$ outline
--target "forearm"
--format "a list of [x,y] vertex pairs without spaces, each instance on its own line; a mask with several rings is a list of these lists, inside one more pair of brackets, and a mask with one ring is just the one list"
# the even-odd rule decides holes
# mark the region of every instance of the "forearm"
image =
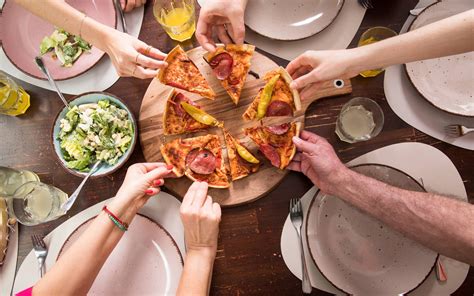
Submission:
[[368,45],[352,49],[351,50],[356,58],[354,60],[354,67],[356,71],[361,71],[379,68],[384,68],[391,65],[407,63],[414,61],[458,54],[474,50],[474,42],[472,38],[474,31],[474,10],[470,10],[439,21],[410,32],[378,42]]
[[[105,212],[101,212],[88,228],[64,255],[63,254],[53,267],[35,286],[33,291],[34,295],[84,295],[88,292],[101,268],[121,238],[123,233],[118,227],[114,225]],[[130,223],[136,213],[136,209],[120,204],[116,201],[112,201],[107,208],[111,211],[125,222]]]
[[72,34],[80,36],[91,44],[104,51],[106,50],[105,45],[109,33],[114,29],[100,23],[89,17],[84,17],[84,14],[71,6],[64,1],[52,0],[45,0],[41,1],[35,0],[14,0],[19,4],[26,9],[57,27],[61,28]]
[[409,191],[397,188],[349,170],[347,170],[339,182],[342,186],[334,186],[334,192],[330,192],[379,220],[394,229],[430,248],[440,253],[467,263],[474,265],[474,205],[431,193]]
[[178,296],[193,295],[209,295],[209,288],[212,276],[212,272],[215,256],[215,252],[203,252],[188,250],[177,293]]

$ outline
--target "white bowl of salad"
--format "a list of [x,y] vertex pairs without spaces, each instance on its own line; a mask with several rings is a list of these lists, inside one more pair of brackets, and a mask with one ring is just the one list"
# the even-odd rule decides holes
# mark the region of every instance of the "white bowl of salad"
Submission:
[[99,177],[111,174],[121,167],[128,159],[132,153],[136,143],[137,135],[137,125],[133,115],[125,104],[114,95],[103,92],[91,92],[77,96],[69,103],[71,108],[65,107],[56,117],[53,128],[53,146],[62,166],[74,175],[85,176],[96,161],[100,160],[102,163],[99,169],[92,177]]

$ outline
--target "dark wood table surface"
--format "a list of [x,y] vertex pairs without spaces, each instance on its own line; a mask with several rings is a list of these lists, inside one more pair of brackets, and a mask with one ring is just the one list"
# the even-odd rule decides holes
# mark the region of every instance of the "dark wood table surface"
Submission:
[[[281,184],[266,196],[250,204],[224,209],[220,228],[219,245],[214,268],[211,295],[300,295],[301,283],[288,269],[283,261],[280,249],[280,238],[284,222],[287,216],[289,199],[302,196],[312,185],[304,175],[291,172]],[[420,142],[436,147],[449,157],[459,171],[464,182],[470,202],[474,203],[474,153],[448,144],[433,138],[408,125],[395,115],[385,100],[382,74],[375,78],[352,78],[353,94],[324,100],[313,104],[307,112],[306,128],[327,138],[343,161],[348,161],[372,150],[396,143],[407,142]],[[0,165],[14,168],[31,170],[37,173],[43,182],[53,185],[71,194],[82,180],[66,172],[56,160],[50,138],[54,118],[63,106],[56,93],[20,82],[31,95],[31,106],[25,115],[17,117],[0,116]],[[342,143],[334,133],[336,118],[343,104],[356,95],[372,98],[379,103],[385,113],[385,125],[381,134],[370,141],[354,144]],[[138,144],[126,165],[111,176],[89,181],[76,203],[68,214],[55,221],[34,227],[20,226],[18,267],[32,248],[30,235],[34,233],[45,235],[77,213],[115,194],[121,184],[128,166],[144,160],[141,148]],[[362,23],[350,46],[355,47],[362,32],[373,26],[386,26],[399,31],[417,0],[377,1],[375,9],[368,10]],[[131,78],[122,78],[106,91],[116,95],[124,100],[137,118],[142,98],[150,81]],[[140,35],[140,39],[167,53],[176,43],[169,39],[153,17],[152,6],[148,3],[145,10],[145,16]],[[471,267],[468,277],[455,295],[474,295],[474,268]],[[288,61],[269,55],[283,67]],[[314,289],[313,295],[325,295],[325,292]]]

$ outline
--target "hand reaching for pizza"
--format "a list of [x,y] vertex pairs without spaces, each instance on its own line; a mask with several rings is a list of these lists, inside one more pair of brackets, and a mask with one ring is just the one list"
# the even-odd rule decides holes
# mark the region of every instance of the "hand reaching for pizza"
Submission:
[[188,252],[193,251],[202,252],[206,255],[211,256],[215,256],[217,245],[219,225],[221,218],[221,209],[219,205],[213,201],[211,197],[207,195],[208,187],[207,183],[203,182],[194,182],[190,187],[185,195],[180,209],[181,217],[184,227],[186,248]]
[[212,38],[213,30],[216,33],[219,40],[225,44],[233,43],[238,44],[243,44],[245,34],[244,15],[247,0],[206,0],[203,4],[201,8],[196,31],[196,38],[205,50],[212,52],[216,51],[215,44]]
[[354,49],[343,50],[307,51],[289,63],[286,69],[294,80],[290,86],[294,89],[299,89],[302,100],[309,98],[317,92],[322,82],[333,79],[346,79],[354,77],[363,70],[357,63],[359,52]]
[[297,152],[291,163],[287,167],[288,169],[304,173],[316,186],[318,186],[323,192],[331,194],[339,183],[340,178],[347,169],[344,164],[340,161],[333,148],[325,139],[313,133],[306,131],[302,131],[299,138],[297,137],[292,137],[297,149]]
[[158,72],[158,69],[166,67],[166,62],[161,61],[167,56],[159,50],[150,46],[134,37],[125,33],[115,30],[109,30],[104,45],[102,46],[109,56],[118,74],[123,77],[135,77],[143,79],[152,78],[156,76]]
[[146,2],[148,0],[120,0],[120,2],[122,9],[126,12],[132,11],[134,9],[143,6]]

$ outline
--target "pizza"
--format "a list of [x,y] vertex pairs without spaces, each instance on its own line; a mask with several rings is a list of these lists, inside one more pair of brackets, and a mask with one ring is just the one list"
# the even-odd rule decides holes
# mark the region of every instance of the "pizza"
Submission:
[[245,44],[241,45],[231,44],[223,46],[217,46],[215,53],[208,53],[203,57],[212,69],[214,74],[231,98],[233,102],[237,105],[250,67],[250,63],[255,47],[252,45]]
[[227,175],[227,171],[222,154],[221,144],[217,135],[208,134],[208,135],[184,139],[176,139],[160,146],[161,153],[166,163],[174,166],[173,170],[174,174],[178,177],[185,175],[194,181],[200,181],[209,183],[209,187],[218,188],[228,188],[230,185]]
[[157,77],[161,83],[171,86],[194,93],[196,93],[204,97],[211,99],[215,99],[215,93],[210,87],[204,76],[202,75],[197,67],[191,59],[190,60],[185,51],[178,45],[174,49],[170,51],[164,61],[169,65],[166,68],[159,71]]
[[208,128],[210,126],[196,120],[186,112],[181,103],[185,102],[198,108],[197,104],[183,94],[173,89],[170,93],[169,97],[166,103],[165,110],[163,114],[163,129],[165,135],[172,135],[193,132],[204,129]]
[[260,89],[253,102],[249,106],[242,116],[244,120],[262,119],[263,117],[278,116],[293,116],[295,112],[301,110],[301,104],[298,92],[290,87],[290,85],[292,78],[284,68],[280,67],[267,73],[266,73],[264,77],[266,84],[264,88]]
[[252,155],[250,151],[243,145],[236,140],[228,131],[224,130],[224,135],[227,149],[227,153],[229,161],[230,167],[230,173],[232,181],[234,181],[245,177],[252,173],[258,171],[260,165],[260,161]]
[[292,122],[290,123],[286,123],[279,125],[263,126],[248,128],[244,130],[247,136],[258,145],[259,149],[266,158],[269,159],[272,165],[281,169],[285,169],[293,158],[296,152],[296,147],[292,140],[293,136],[299,136],[301,127],[301,123],[297,122]]

